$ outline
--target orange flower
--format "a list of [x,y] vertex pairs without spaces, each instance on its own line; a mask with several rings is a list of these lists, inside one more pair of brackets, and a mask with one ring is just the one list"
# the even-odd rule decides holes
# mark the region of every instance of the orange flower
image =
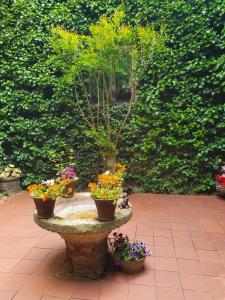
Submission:
[[97,187],[96,183],[91,182],[91,183],[88,184],[88,188],[91,190],[95,189]]
[[31,186],[30,184],[27,188],[27,190],[31,193],[39,189],[41,190],[45,188],[45,185],[41,184],[32,184]]
[[42,201],[47,201],[48,199],[48,195],[47,194],[43,194],[41,198],[44,200]]
[[118,179],[114,174],[99,174],[98,176],[98,180],[101,184],[110,185],[116,185],[120,183],[119,177]]

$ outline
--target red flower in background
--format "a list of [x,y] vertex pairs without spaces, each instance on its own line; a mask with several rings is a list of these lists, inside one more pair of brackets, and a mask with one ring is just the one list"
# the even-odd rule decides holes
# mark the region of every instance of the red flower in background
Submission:
[[223,186],[225,186],[225,174],[217,174],[214,176],[217,181],[217,183]]

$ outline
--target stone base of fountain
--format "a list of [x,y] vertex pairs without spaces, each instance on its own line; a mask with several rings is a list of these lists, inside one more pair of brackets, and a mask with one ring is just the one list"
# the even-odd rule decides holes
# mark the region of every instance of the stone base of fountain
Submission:
[[57,277],[64,277],[88,279],[99,279],[103,277],[107,262],[108,252],[107,238],[110,232],[114,229],[128,222],[133,214],[130,208],[126,209],[116,208],[115,219],[116,220],[104,222],[97,220],[97,214],[95,205],[90,197],[88,193],[78,193],[74,198],[60,200],[56,205],[55,213],[54,217],[47,219],[39,219],[35,213],[34,217],[34,221],[41,227],[50,231],[56,232],[65,240],[66,250],[66,261],[61,265],[60,270],[56,273]]
[[78,278],[82,278],[97,279],[101,278],[106,266],[106,261],[108,248],[107,243],[107,239],[109,232],[102,232],[104,233],[83,234],[79,235],[67,234],[60,234],[63,239],[65,240],[66,248],[67,263],[72,267],[72,277]]

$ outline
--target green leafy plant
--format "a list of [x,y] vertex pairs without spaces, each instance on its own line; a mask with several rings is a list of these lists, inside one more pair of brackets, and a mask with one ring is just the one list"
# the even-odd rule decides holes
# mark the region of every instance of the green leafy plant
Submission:
[[[144,27],[139,25],[133,26],[124,23],[125,13],[121,10],[117,10],[112,17],[101,16],[97,24],[89,26],[90,35],[79,34],[58,27],[51,30],[55,35],[51,38],[51,43],[54,53],[48,61],[55,62],[58,67],[64,74],[63,79],[64,84],[73,84],[75,100],[81,115],[89,128],[90,136],[93,137],[98,146],[104,162],[107,168],[113,168],[116,158],[118,144],[122,130],[131,112],[132,107],[137,98],[137,86],[140,76],[145,70],[146,62],[152,60],[157,53],[165,50],[165,35],[163,26],[160,32],[155,31],[154,27],[148,24]],[[118,90],[123,88],[125,87],[129,95],[129,99],[126,113],[119,125],[112,124],[112,119],[110,116],[110,108],[116,101]]]
[[[189,0],[172,1],[144,0],[101,0],[91,1],[87,0],[49,1],[38,0],[20,1],[11,1],[1,0],[0,45],[0,59],[1,63],[0,76],[0,168],[2,169],[12,162],[21,169],[23,174],[21,181],[24,187],[34,182],[40,182],[45,179],[53,177],[52,171],[55,166],[51,159],[51,151],[59,153],[66,146],[75,149],[77,166],[75,171],[79,174],[81,189],[86,188],[87,183],[94,180],[97,172],[102,172],[103,168],[98,149],[91,136],[86,134],[88,127],[75,103],[71,85],[62,81],[63,74],[56,63],[46,64],[49,55],[53,53],[49,43],[52,28],[62,27],[69,31],[87,35],[91,24],[96,24],[103,13],[109,16],[121,5],[126,15],[124,23],[134,26],[138,23],[144,26],[154,22],[156,32],[162,23],[166,25],[168,52],[161,52],[154,56],[154,60],[147,60],[137,87],[138,100],[132,108],[132,113],[125,124],[117,147],[120,160],[128,165],[128,170],[125,182],[136,190],[157,193],[208,193],[216,190],[213,175],[219,171],[218,166],[224,162],[225,153],[224,143],[225,123],[223,117],[225,113],[224,95],[225,65],[224,46],[225,42],[224,31],[224,21],[225,9],[223,0],[203,1]],[[126,114],[128,104],[117,102],[110,107],[110,116],[117,129]],[[85,96],[81,96],[82,106],[87,111]],[[77,88],[80,96],[82,90]],[[122,86],[122,92],[127,89]]]

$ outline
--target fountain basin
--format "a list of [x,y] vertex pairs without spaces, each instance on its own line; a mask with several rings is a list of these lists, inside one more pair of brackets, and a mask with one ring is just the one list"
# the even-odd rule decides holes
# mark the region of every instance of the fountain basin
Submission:
[[128,222],[132,216],[132,212],[130,208],[126,209],[117,208],[115,214],[115,220],[105,222],[97,220],[97,213],[95,205],[89,193],[78,193],[72,198],[68,199],[62,198],[56,204],[54,217],[47,219],[39,219],[35,213],[34,216],[34,221],[41,227],[49,231],[56,232],[64,239],[66,246],[66,262],[62,269],[57,275],[65,277],[71,276],[77,278],[98,279],[102,277],[105,269],[107,258],[108,249],[107,240],[109,233],[113,230]]

